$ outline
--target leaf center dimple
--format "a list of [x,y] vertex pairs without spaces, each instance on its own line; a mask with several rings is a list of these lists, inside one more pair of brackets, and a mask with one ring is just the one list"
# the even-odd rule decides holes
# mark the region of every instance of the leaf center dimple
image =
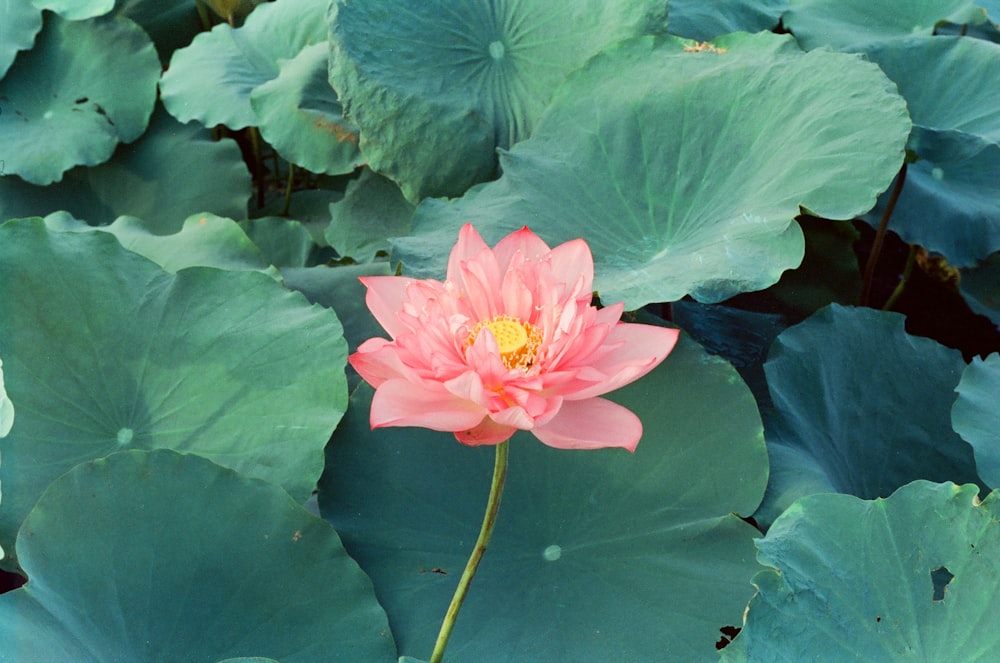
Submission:
[[123,446],[127,445],[132,442],[134,435],[134,431],[130,428],[124,427],[118,430],[116,438],[118,445]]
[[495,60],[501,60],[505,54],[505,47],[502,41],[496,40],[490,43],[488,48],[490,56]]

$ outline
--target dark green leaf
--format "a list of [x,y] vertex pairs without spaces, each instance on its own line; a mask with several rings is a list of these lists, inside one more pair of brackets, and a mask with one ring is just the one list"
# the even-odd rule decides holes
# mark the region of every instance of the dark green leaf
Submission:
[[985,21],[985,13],[971,0],[882,0],[874,3],[867,0],[788,0],[788,8],[783,17],[784,25],[792,31],[805,49],[812,49],[824,46],[847,50],[864,50],[877,43],[914,35],[931,35],[939,24],[948,21],[959,24],[968,23],[976,24]]
[[772,521],[797,497],[819,491],[837,491],[868,499],[885,496],[914,479],[978,481],[971,448],[951,429],[951,406],[964,364],[960,354],[929,339],[906,335],[901,314],[832,305],[779,335],[764,367],[776,413],[766,421],[773,476],[757,519],[764,524]]
[[741,633],[722,653],[724,662],[800,663],[804,661],[901,663],[913,661],[990,661],[1000,659],[1000,631],[991,627],[1000,594],[997,560],[1000,554],[1000,502],[995,492],[980,505],[977,487],[916,481],[899,489],[890,498],[865,501],[846,495],[814,495],[800,500],[775,522],[764,539],[758,541],[760,562],[773,567],[753,579],[760,592],[751,603]]
[[50,13],[33,49],[21,55],[0,82],[0,158],[6,174],[16,174],[28,182],[44,185],[61,180],[64,172],[76,165],[95,165],[108,160],[119,142],[131,143],[145,131],[156,97],[156,86],[160,65],[150,40],[136,24],[125,18],[109,17],[84,21],[70,21]]
[[62,182],[46,187],[31,186],[14,177],[0,178],[0,219],[45,215],[58,210],[67,210],[75,217],[96,224],[109,223],[120,216],[134,216],[143,219],[156,234],[178,233],[185,218],[203,212],[234,218],[245,217],[251,181],[237,145],[232,140],[212,141],[208,132],[195,125],[181,126],[162,110],[155,114],[145,135],[132,146],[120,146],[112,161],[93,168],[78,167],[68,172]]
[[666,3],[661,0],[530,0],[508,3],[455,3],[448,0],[360,2],[335,1],[330,4],[330,79],[349,117],[361,127],[361,150],[372,169],[398,182],[405,196],[414,203],[428,195],[458,195],[475,183],[494,177],[497,147],[506,148],[530,135],[553,90],[570,73],[606,46],[629,36],[659,32],[665,28]]
[[344,198],[330,206],[331,221],[325,232],[326,241],[343,256],[349,256],[358,261],[371,261],[379,250],[388,252],[390,248],[389,238],[408,235],[414,208],[404,197],[396,183],[365,168],[359,178],[349,183]]
[[279,660],[283,663],[396,661],[395,651],[384,613],[375,600],[370,581],[344,550],[335,531],[295,503],[280,487],[239,475],[199,457],[159,449],[151,452],[129,451],[79,465],[53,483],[25,521],[18,539],[18,556],[31,579],[24,587],[0,596],[0,660],[5,663],[164,662],[212,662],[236,656],[248,661]]
[[1000,486],[1000,411],[997,406],[1000,392],[1000,354],[993,353],[984,360],[976,358],[966,368],[956,389],[958,395],[951,412],[953,426],[956,432],[971,445],[974,451],[979,474],[990,487]]

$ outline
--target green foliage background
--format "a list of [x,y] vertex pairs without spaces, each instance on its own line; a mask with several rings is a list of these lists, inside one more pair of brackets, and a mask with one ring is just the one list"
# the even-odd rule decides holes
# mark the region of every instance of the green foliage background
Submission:
[[[471,220],[489,243],[526,224],[551,245],[582,236],[593,250],[600,301],[625,302],[629,320],[682,326],[682,342],[659,370],[613,396],[639,414],[646,430],[637,452],[557,452],[515,436],[509,488],[495,538],[457,628],[448,660],[555,660],[801,661],[820,652],[830,661],[991,660],[1000,656],[994,627],[1000,554],[995,512],[1000,442],[996,402],[1000,308],[1000,125],[998,4],[965,0],[673,0],[370,3],[335,0],[9,0],[0,10],[0,564],[27,583],[0,596],[0,661],[416,660],[426,655],[475,534],[488,482],[489,450],[460,447],[445,433],[367,427],[369,390],[346,366],[347,351],[382,331],[366,310],[357,276],[395,273],[440,279],[459,226]],[[913,283],[934,277],[947,303],[990,333],[974,352],[921,337],[895,308],[939,310]],[[881,258],[874,285],[863,265],[869,251]],[[881,244],[883,218],[898,237]]]

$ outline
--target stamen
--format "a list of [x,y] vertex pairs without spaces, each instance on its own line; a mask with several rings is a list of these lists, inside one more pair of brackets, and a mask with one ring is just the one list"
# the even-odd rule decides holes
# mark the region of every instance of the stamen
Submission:
[[470,332],[465,343],[466,348],[473,345],[480,332],[485,328],[489,329],[497,343],[502,362],[507,369],[519,368],[526,371],[534,362],[538,347],[542,339],[540,332],[530,323],[525,323],[513,316],[501,315],[488,320],[481,321],[474,326]]

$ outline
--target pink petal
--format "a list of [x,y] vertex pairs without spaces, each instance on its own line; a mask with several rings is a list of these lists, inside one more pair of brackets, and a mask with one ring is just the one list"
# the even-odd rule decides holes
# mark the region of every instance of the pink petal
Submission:
[[524,259],[518,254],[514,254],[503,277],[500,292],[500,298],[502,305],[502,312],[526,322],[530,322],[535,315],[535,302],[533,290],[534,284],[534,277],[529,266],[525,264]]
[[455,432],[455,436],[458,441],[469,446],[490,445],[496,445],[510,438],[517,429],[499,424],[486,417],[478,425],[467,430]]
[[578,286],[580,291],[589,297],[593,290],[594,267],[592,255],[588,245],[583,239],[576,239],[562,244],[554,248],[551,253],[552,267],[552,272],[555,277],[566,284],[571,289]]
[[390,379],[376,389],[371,408],[370,420],[372,428],[388,426],[414,426],[452,432],[471,429],[481,422],[486,413],[482,407],[472,402],[457,398],[438,383],[428,382],[417,384],[403,379]]
[[399,350],[392,341],[382,338],[375,337],[367,340],[358,347],[357,351],[348,357],[348,361],[364,380],[374,387],[378,387],[387,380],[399,378],[414,380],[418,378],[414,370],[403,362]]
[[400,322],[399,314],[407,300],[406,288],[414,280],[409,278],[396,276],[369,276],[358,279],[367,287],[366,302],[369,309],[378,322],[389,334],[393,339],[407,330],[406,326]]
[[501,284],[501,274],[493,254],[489,249],[485,249],[475,258],[462,262],[458,268],[459,278],[458,285],[464,293],[468,304],[477,320],[487,320],[499,315],[501,311],[499,303]]
[[471,223],[466,223],[460,230],[458,239],[450,254],[447,271],[447,280],[457,283],[461,282],[461,264],[473,259],[484,250],[490,250]]
[[587,399],[607,393],[639,379],[661,363],[673,349],[679,337],[679,331],[645,324],[619,323],[612,328],[603,345],[614,348],[604,354],[597,350],[595,360],[581,368],[581,377],[595,376],[593,384],[562,393],[566,399],[576,401]]
[[527,413],[523,407],[517,406],[510,406],[498,412],[490,413],[490,419],[501,426],[525,430],[531,429],[534,425],[534,419]]
[[498,242],[493,251],[501,272],[506,272],[512,256],[519,251],[525,259],[530,261],[539,259],[549,253],[550,249],[546,243],[526,226],[506,236]]
[[638,417],[626,408],[603,398],[594,398],[582,401],[565,401],[556,416],[545,425],[536,427],[531,431],[540,441],[549,446],[562,449],[593,449],[609,447],[620,447],[634,452],[642,433],[642,425]]

